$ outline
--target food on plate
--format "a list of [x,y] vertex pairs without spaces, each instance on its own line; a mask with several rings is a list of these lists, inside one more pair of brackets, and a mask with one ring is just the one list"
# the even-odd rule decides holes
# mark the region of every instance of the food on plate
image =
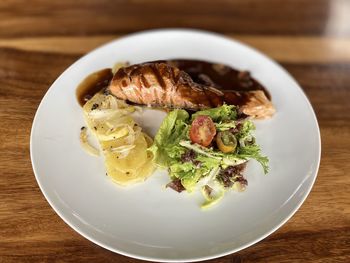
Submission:
[[[78,87],[77,94],[79,102],[83,107],[85,121],[88,128],[82,127],[80,139],[85,150],[95,156],[100,154],[100,148],[104,156],[107,173],[119,185],[129,185],[144,180],[152,174],[156,166],[168,170],[171,181],[166,185],[178,192],[186,191],[191,192],[200,189],[205,200],[201,207],[207,208],[218,202],[228,190],[244,191],[248,183],[243,174],[248,161],[253,158],[262,165],[265,175],[268,171],[268,158],[263,156],[252,132],[256,128],[250,119],[262,119],[271,117],[275,111],[269,92],[246,71],[238,71],[225,65],[193,60],[180,60],[156,61],[139,64],[118,63],[111,69],[103,69],[88,76]],[[132,114],[141,107],[136,105],[168,109],[168,113],[161,125],[153,141],[134,120]],[[88,135],[92,133],[99,143],[99,147],[95,147],[90,142]]]
[[[146,149],[152,145],[152,139],[142,131],[141,127],[137,125],[131,115],[138,107],[129,105],[113,96],[101,93],[97,93],[89,100],[84,104],[83,109],[85,121],[89,131],[92,134],[97,138],[99,145],[104,157],[107,174],[115,183],[122,185],[128,185],[143,181],[153,173],[155,167],[152,161],[153,155]],[[85,150],[93,155],[99,155],[98,149],[89,143],[87,132],[87,128],[83,127],[81,131],[81,142]]]
[[243,191],[247,185],[247,180],[243,177],[243,172],[247,163],[250,159],[254,159],[259,162],[262,166],[264,173],[268,173],[268,158],[262,155],[259,146],[251,132],[255,129],[254,124],[244,115],[240,114],[236,106],[224,104],[220,107],[199,111],[191,115],[185,110],[177,109],[170,112],[164,120],[159,129],[155,137],[153,145],[148,149],[154,154],[154,160],[158,167],[168,169],[171,180],[168,186],[179,192],[184,191],[191,192],[200,187],[205,200],[201,207],[206,208],[218,202],[224,195],[227,190],[232,189],[239,191]]
[[215,125],[211,118],[208,116],[204,115],[202,116],[198,116],[192,123],[191,127],[189,131],[189,136],[192,142],[196,143],[205,147],[209,146],[211,143],[213,139],[216,134],[216,130]]
[[82,107],[89,100],[97,93],[101,92],[109,83],[113,76],[113,72],[111,68],[106,68],[98,71],[94,72],[86,77],[78,86],[76,90],[76,95],[79,103]]
[[[204,74],[199,75],[200,79],[196,81],[186,72],[180,69],[176,66],[182,62],[172,61],[158,61],[132,65],[127,67],[121,67],[114,75],[108,88],[110,93],[120,99],[129,101],[133,103],[152,106],[193,110],[199,110],[216,107],[226,104],[239,106],[242,112],[253,117],[262,119],[271,117],[275,111],[274,107],[266,94],[260,87],[247,73],[236,73],[237,77],[243,79],[239,82],[233,83],[231,90],[223,90],[218,87],[209,76]],[[249,88],[251,85],[259,87],[255,90]],[[223,70],[222,67],[217,70]],[[244,89],[241,87],[249,87]]]
[[218,149],[224,153],[227,153],[234,152],[237,146],[237,140],[234,134],[230,131],[226,131],[219,131],[216,137],[216,142]]

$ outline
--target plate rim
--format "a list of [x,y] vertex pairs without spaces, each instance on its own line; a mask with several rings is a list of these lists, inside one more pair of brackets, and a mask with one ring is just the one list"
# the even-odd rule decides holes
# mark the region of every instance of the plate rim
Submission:
[[[30,158],[35,178],[41,192],[51,207],[60,218],[71,228],[85,238],[95,244],[115,253],[132,258],[156,262],[195,262],[213,259],[229,255],[235,253],[251,246],[259,242],[275,232],[287,222],[301,207],[309,195],[315,183],[319,170],[321,158],[322,147],[320,130],[318,120],[309,98],[296,80],[282,65],[259,50],[233,37],[229,37],[218,33],[204,30],[187,28],[163,28],[159,29],[154,29],[135,32],[109,41],[95,48],[84,54],[68,67],[52,82],[42,98],[38,106],[33,119],[30,134]],[[317,163],[313,175],[313,180],[305,193],[298,203],[282,221],[270,230],[252,241],[233,249],[203,257],[170,259],[144,256],[134,253],[125,252],[90,237],[67,219],[64,216],[55,205],[46,192],[42,183],[39,178],[33,157],[33,139],[35,127],[38,120],[38,113],[48,95],[52,90],[52,86],[62,78],[64,74],[70,70],[78,64],[83,62],[86,57],[92,53],[104,48],[112,43],[132,37],[137,36],[158,33],[190,33],[206,35],[212,37],[220,38],[226,41],[234,42],[253,51],[268,60],[290,77],[301,94],[309,109],[316,126],[318,149]]]

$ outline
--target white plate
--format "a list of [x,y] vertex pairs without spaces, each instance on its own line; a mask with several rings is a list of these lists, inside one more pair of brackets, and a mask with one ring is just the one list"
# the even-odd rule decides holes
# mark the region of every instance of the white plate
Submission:
[[[161,30],[134,34],[111,42],[91,52],[69,67],[52,85],[39,106],[33,124],[31,136],[31,155],[33,168],[39,185],[47,200],[60,217],[77,232],[98,245],[121,254],[141,259],[156,261],[195,261],[214,258],[238,251],[255,243],[272,233],[288,220],[297,210],[308,195],[316,178],[320,159],[320,136],[317,121],[311,105],[299,86],[289,74],[273,61],[255,50],[240,43],[211,33],[188,30]],[[271,93],[278,113],[270,120],[256,122],[257,126],[256,136],[264,152],[270,159],[270,172],[266,177],[257,163],[251,162],[246,173],[249,184],[248,189],[243,193],[228,193],[220,204],[208,211],[200,211],[198,195],[179,194],[163,186],[169,181],[165,172],[157,172],[144,183],[128,189],[119,187],[111,182],[106,175],[102,159],[91,157],[82,150],[79,143],[80,127],[84,125],[82,111],[75,98],[75,89],[79,82],[88,74],[105,67],[111,67],[116,61],[128,61],[135,63],[169,58],[192,58],[224,63],[239,69],[250,70],[253,76],[266,86]],[[149,132],[155,133],[164,115],[157,111],[146,111],[142,123]]]

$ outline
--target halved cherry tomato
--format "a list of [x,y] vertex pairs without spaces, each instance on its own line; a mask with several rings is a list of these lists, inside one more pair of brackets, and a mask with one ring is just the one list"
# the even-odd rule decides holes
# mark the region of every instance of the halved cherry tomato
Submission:
[[216,133],[216,128],[214,123],[210,117],[205,115],[198,115],[193,121],[191,125],[189,135],[192,142],[199,144],[206,147],[210,145]]
[[231,132],[227,131],[221,131],[223,132],[219,132],[216,137],[216,142],[218,147],[223,153],[227,153],[232,152],[236,149],[237,145],[237,140],[236,138]]

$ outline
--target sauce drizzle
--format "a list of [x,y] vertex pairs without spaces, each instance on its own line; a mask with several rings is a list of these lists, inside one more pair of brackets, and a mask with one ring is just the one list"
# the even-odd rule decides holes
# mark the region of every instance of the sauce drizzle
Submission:
[[251,76],[249,71],[240,71],[231,67],[227,65],[221,64],[198,60],[177,59],[165,61],[168,63],[179,68],[179,69],[184,71],[190,75],[194,82],[201,84],[207,85],[211,85],[215,86],[218,90],[235,91],[247,91],[262,90],[270,101],[271,97],[267,89],[263,87],[260,83]]
[[101,91],[108,86],[110,82],[113,77],[112,69],[110,68],[106,68],[93,73],[87,76],[78,86],[76,90],[76,96],[79,103],[82,106],[97,93]]

